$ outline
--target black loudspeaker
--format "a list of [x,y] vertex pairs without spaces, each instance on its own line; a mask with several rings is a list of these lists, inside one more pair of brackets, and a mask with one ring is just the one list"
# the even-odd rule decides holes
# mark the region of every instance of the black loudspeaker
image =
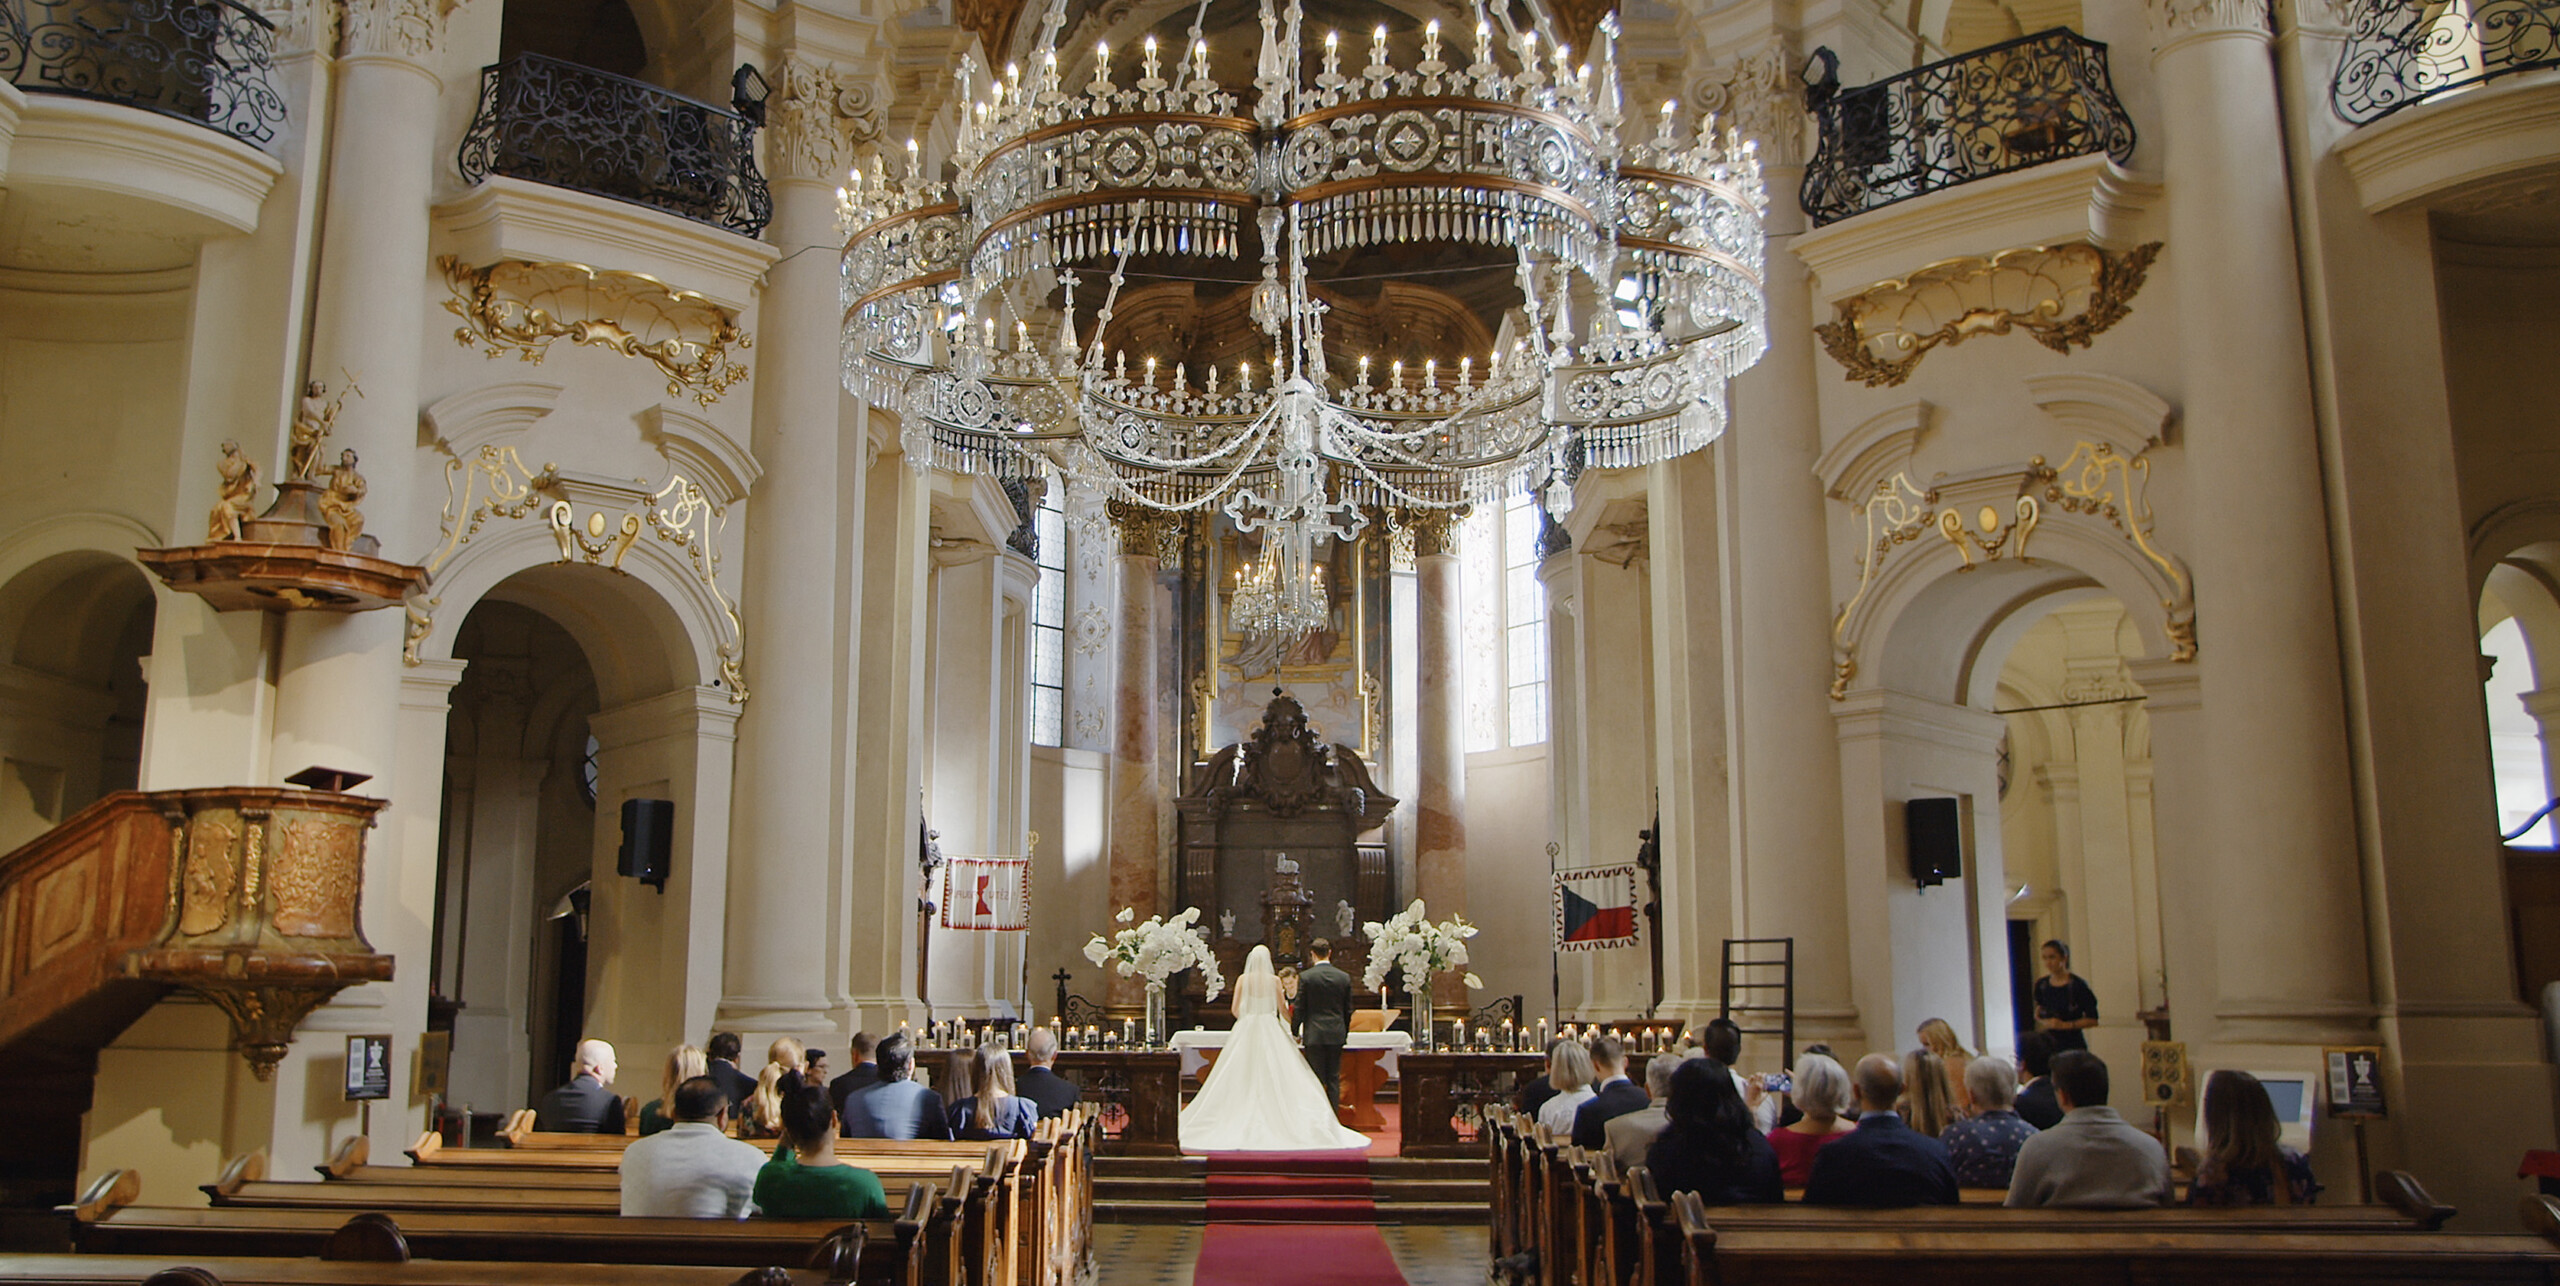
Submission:
[[1960,804],[1956,798],[1936,797],[1907,800],[1905,806],[1908,869],[1917,885],[1924,888],[1963,876]]
[[675,803],[669,800],[633,798],[623,801],[621,815],[622,836],[617,865],[618,875],[638,879],[662,892],[669,872],[675,811]]

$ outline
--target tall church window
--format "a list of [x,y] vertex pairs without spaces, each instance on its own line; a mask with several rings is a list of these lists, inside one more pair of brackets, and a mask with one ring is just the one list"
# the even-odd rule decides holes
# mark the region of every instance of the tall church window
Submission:
[[1055,747],[1063,743],[1064,623],[1066,616],[1066,538],[1058,481],[1052,478],[1034,512],[1038,574],[1032,608],[1030,729],[1033,744]]
[[[2533,685],[2532,661],[2519,620],[2510,617],[2487,630],[2482,639],[2480,651],[2494,662],[2484,686],[2490,730],[2500,832],[2511,831],[2540,809],[2551,795],[2538,719],[2525,707],[2524,698]],[[2547,817],[2513,842],[2521,846],[2553,847],[2553,822]]]
[[1544,517],[1525,494],[1478,507],[1466,522],[1460,540],[1465,623],[1465,680],[1468,705],[1467,749],[1472,752],[1545,743],[1548,738],[1547,661],[1544,588],[1537,579],[1537,539]]

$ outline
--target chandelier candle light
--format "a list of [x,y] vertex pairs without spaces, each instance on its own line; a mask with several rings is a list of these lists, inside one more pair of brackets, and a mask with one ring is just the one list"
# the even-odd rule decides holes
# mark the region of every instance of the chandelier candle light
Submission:
[[[1206,937],[1195,927],[1202,913],[1194,906],[1169,919],[1151,916],[1146,921],[1118,931],[1110,940],[1093,934],[1082,952],[1096,966],[1113,963],[1122,977],[1144,977],[1147,1012],[1143,1039],[1148,1047],[1157,1047],[1171,1038],[1166,1019],[1166,983],[1171,977],[1194,966],[1203,971],[1206,1000],[1215,1000],[1223,993],[1223,979]],[[1134,919],[1134,908],[1123,908],[1114,921],[1129,925]]]
[[[1372,944],[1362,983],[1367,989],[1383,989],[1389,971],[1400,967],[1411,999],[1411,1036],[1417,1049],[1431,1049],[1435,1043],[1431,1004],[1432,982],[1436,976],[1469,963],[1466,941],[1480,932],[1460,916],[1434,923],[1428,919],[1423,900],[1418,899],[1385,922],[1367,922],[1362,928]],[[1462,976],[1464,986],[1481,990],[1484,982],[1471,972]]]
[[[1026,60],[994,76],[963,59],[948,156],[928,166],[911,142],[900,174],[875,157],[842,188],[845,386],[898,415],[911,464],[1015,479],[1058,473],[1122,503],[1178,513],[1218,508],[1262,545],[1230,608],[1257,628],[1295,634],[1325,623],[1320,542],[1357,538],[1376,510],[1445,510],[1531,489],[1559,516],[1581,468],[1642,466],[1703,448],[1724,430],[1724,385],[1765,349],[1761,169],[1752,145],[1708,116],[1688,123],[1666,102],[1643,141],[1624,138],[1614,16],[1601,19],[1588,61],[1577,62],[1548,13],[1529,0],[1456,10],[1473,35],[1471,63],[1448,63],[1437,19],[1416,33],[1371,32],[1365,67],[1346,74],[1340,33],[1306,32],[1299,0],[1262,0],[1250,90],[1213,79],[1210,41],[1250,32],[1194,33],[1161,53],[1148,35],[1132,81],[1098,42],[1079,85],[1062,68],[1066,0],[1051,0]],[[1324,319],[1353,283],[1416,273],[1474,273],[1497,294],[1486,349],[1361,356],[1328,352]],[[1232,285],[1254,327],[1196,370],[1185,352],[1130,354],[1112,319],[1131,278]],[[1106,274],[1096,303],[1083,274]]]

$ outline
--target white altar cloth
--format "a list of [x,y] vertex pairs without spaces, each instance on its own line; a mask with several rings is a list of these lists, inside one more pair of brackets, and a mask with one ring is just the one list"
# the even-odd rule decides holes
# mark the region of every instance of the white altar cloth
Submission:
[[[1171,1046],[1181,1055],[1181,1074],[1188,1076],[1197,1076],[1208,1063],[1202,1051],[1221,1049],[1227,1043],[1229,1032],[1195,1029],[1174,1033]],[[1380,1050],[1379,1066],[1388,1078],[1396,1078],[1398,1057],[1411,1048],[1411,1035],[1400,1031],[1351,1033],[1345,1050]]]

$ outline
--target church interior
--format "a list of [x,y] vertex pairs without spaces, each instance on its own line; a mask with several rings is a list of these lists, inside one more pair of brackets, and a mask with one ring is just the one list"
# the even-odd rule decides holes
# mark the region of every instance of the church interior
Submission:
[[[0,0],[0,1048],[27,1079],[0,1169],[1,1281],[132,1281],[185,1262],[215,1281],[383,1281],[383,1245],[491,1283],[543,1264],[614,1279],[1077,1283],[1267,1281],[1278,1249],[1362,1283],[2009,1280],[2004,1238],[2071,1232],[2038,1270],[2156,1255],[2149,1280],[2266,1280],[2249,1237],[2283,1231],[2304,1280],[2560,1280],[2560,678],[2560,420],[2510,377],[2560,276],[2560,0]],[[1960,1223],[1773,1225],[1671,1193],[1523,1115],[1561,1037],[1671,1057],[1727,1018],[1753,1098],[1808,1050],[1902,1058],[1936,1019],[1965,1054],[2011,1064],[2056,1028],[2114,1070],[2116,1108],[2173,1160],[2209,1149],[2201,1092],[2226,1070],[2261,1081],[2324,1196],[2270,1224],[2034,1224],[1968,1188]],[[609,1041],[635,1128],[669,1052],[720,1034],[848,1067],[893,1033],[956,1101],[972,1046],[1050,1044],[1081,1105],[1017,1143],[872,1151],[895,1219],[614,1233],[617,1148],[537,1127],[532,1109]],[[1178,1114],[1213,1068],[1249,954],[1309,970],[1320,939],[1355,986],[1340,1119],[1371,1138],[1366,1166],[1265,1169],[1182,1151]],[[2085,1031],[2048,1010],[2062,980],[2085,982]]]

